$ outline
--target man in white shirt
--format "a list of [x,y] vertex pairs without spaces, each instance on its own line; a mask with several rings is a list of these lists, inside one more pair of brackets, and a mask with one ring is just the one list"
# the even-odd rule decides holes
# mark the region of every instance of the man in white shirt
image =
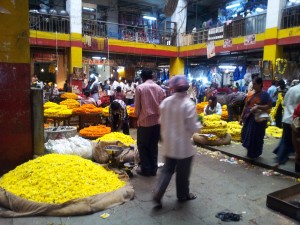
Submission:
[[286,92],[286,93],[284,97],[284,112],[282,120],[283,131],[281,140],[278,146],[277,147],[273,152],[277,155],[276,160],[276,164],[273,166],[278,166],[284,164],[288,161],[289,157],[288,159],[290,153],[294,152],[294,150],[292,142],[292,130],[291,126],[293,118],[292,118],[295,107],[299,104],[300,100],[300,84],[297,85],[292,87]]
[[128,80],[128,83],[125,85],[124,90],[126,105],[129,105],[134,104],[134,100],[135,88],[132,82],[132,80]]
[[221,104],[217,102],[217,97],[215,96],[210,96],[209,98],[208,105],[205,106],[204,111],[204,115],[209,115],[216,114],[221,115],[222,113],[222,109]]

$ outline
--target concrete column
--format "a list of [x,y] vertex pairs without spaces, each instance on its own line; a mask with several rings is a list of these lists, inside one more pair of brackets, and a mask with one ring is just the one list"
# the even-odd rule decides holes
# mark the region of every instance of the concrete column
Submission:
[[263,60],[267,60],[272,62],[273,70],[274,72],[275,70],[275,66],[276,58],[282,58],[283,54],[283,47],[277,45],[278,31],[280,28],[281,19],[282,11],[286,3],[286,0],[269,0],[268,2],[267,11],[266,26],[264,51]]
[[39,156],[44,154],[44,125],[43,127],[44,122],[43,109],[43,90],[40,88],[31,88],[31,103],[32,107],[33,127],[33,146],[34,154]]
[[76,67],[82,67],[82,1],[80,0],[67,0],[66,3],[66,9],[70,17],[70,29],[71,45],[69,55],[69,74],[73,72],[73,68]]
[[178,47],[179,43],[182,43],[182,39],[181,41],[182,36],[181,34],[186,32],[186,27],[187,19],[186,21],[187,13],[187,0],[178,0],[178,4],[176,8],[176,9],[171,17],[171,21],[176,23],[177,39],[176,37],[176,41]]

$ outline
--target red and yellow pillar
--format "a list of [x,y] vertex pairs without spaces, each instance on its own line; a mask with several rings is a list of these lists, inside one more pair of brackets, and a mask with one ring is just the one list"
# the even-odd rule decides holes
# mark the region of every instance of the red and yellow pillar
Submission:
[[275,71],[275,66],[277,57],[278,58],[282,58],[283,54],[283,47],[277,45],[278,36],[278,32],[280,25],[281,19],[282,9],[285,5],[286,1],[284,0],[271,0],[273,1],[268,1],[267,13],[266,26],[265,36],[264,51],[263,60],[267,60],[272,62],[273,71]]
[[1,6],[0,21],[0,41],[1,45],[0,58],[0,127],[0,144],[1,148],[0,161],[0,175],[5,173],[22,163],[32,158],[33,154],[33,137],[31,111],[30,92],[31,77],[30,72],[30,57],[29,34],[29,16],[28,12],[29,4],[28,0],[18,0],[14,1],[6,0],[2,0],[0,6]]

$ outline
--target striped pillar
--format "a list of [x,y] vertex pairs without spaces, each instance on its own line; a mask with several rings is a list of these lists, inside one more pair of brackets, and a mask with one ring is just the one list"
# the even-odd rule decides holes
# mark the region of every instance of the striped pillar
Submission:
[[30,91],[31,80],[30,69],[30,57],[29,34],[29,18],[28,9],[29,4],[28,0],[17,0],[13,1],[1,1],[0,25],[0,41],[1,45],[0,56],[0,128],[0,144],[1,148],[0,161],[0,175],[14,168],[20,164],[25,162],[33,157],[33,137],[31,112]]
[[70,31],[71,45],[69,55],[69,74],[73,74],[73,68],[76,67],[82,67],[82,1],[80,0],[67,0],[66,3],[66,9],[69,14],[70,18]]
[[263,60],[268,60],[272,62],[273,67],[273,71],[275,71],[275,66],[276,58],[282,58],[283,54],[283,47],[277,45],[278,33],[278,31],[280,28],[282,10],[286,3],[286,0],[271,0],[273,1],[268,1],[267,13],[266,26],[265,36],[264,49]]

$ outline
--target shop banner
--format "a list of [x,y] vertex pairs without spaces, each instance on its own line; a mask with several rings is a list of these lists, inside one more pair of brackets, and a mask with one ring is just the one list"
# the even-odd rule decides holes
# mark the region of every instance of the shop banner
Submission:
[[232,38],[227,38],[229,39],[224,39],[223,48],[227,48],[232,47]]
[[252,45],[256,43],[256,35],[254,34],[250,35],[245,36],[244,45]]
[[215,56],[215,42],[213,41],[208,41],[207,44],[207,58],[210,58]]

